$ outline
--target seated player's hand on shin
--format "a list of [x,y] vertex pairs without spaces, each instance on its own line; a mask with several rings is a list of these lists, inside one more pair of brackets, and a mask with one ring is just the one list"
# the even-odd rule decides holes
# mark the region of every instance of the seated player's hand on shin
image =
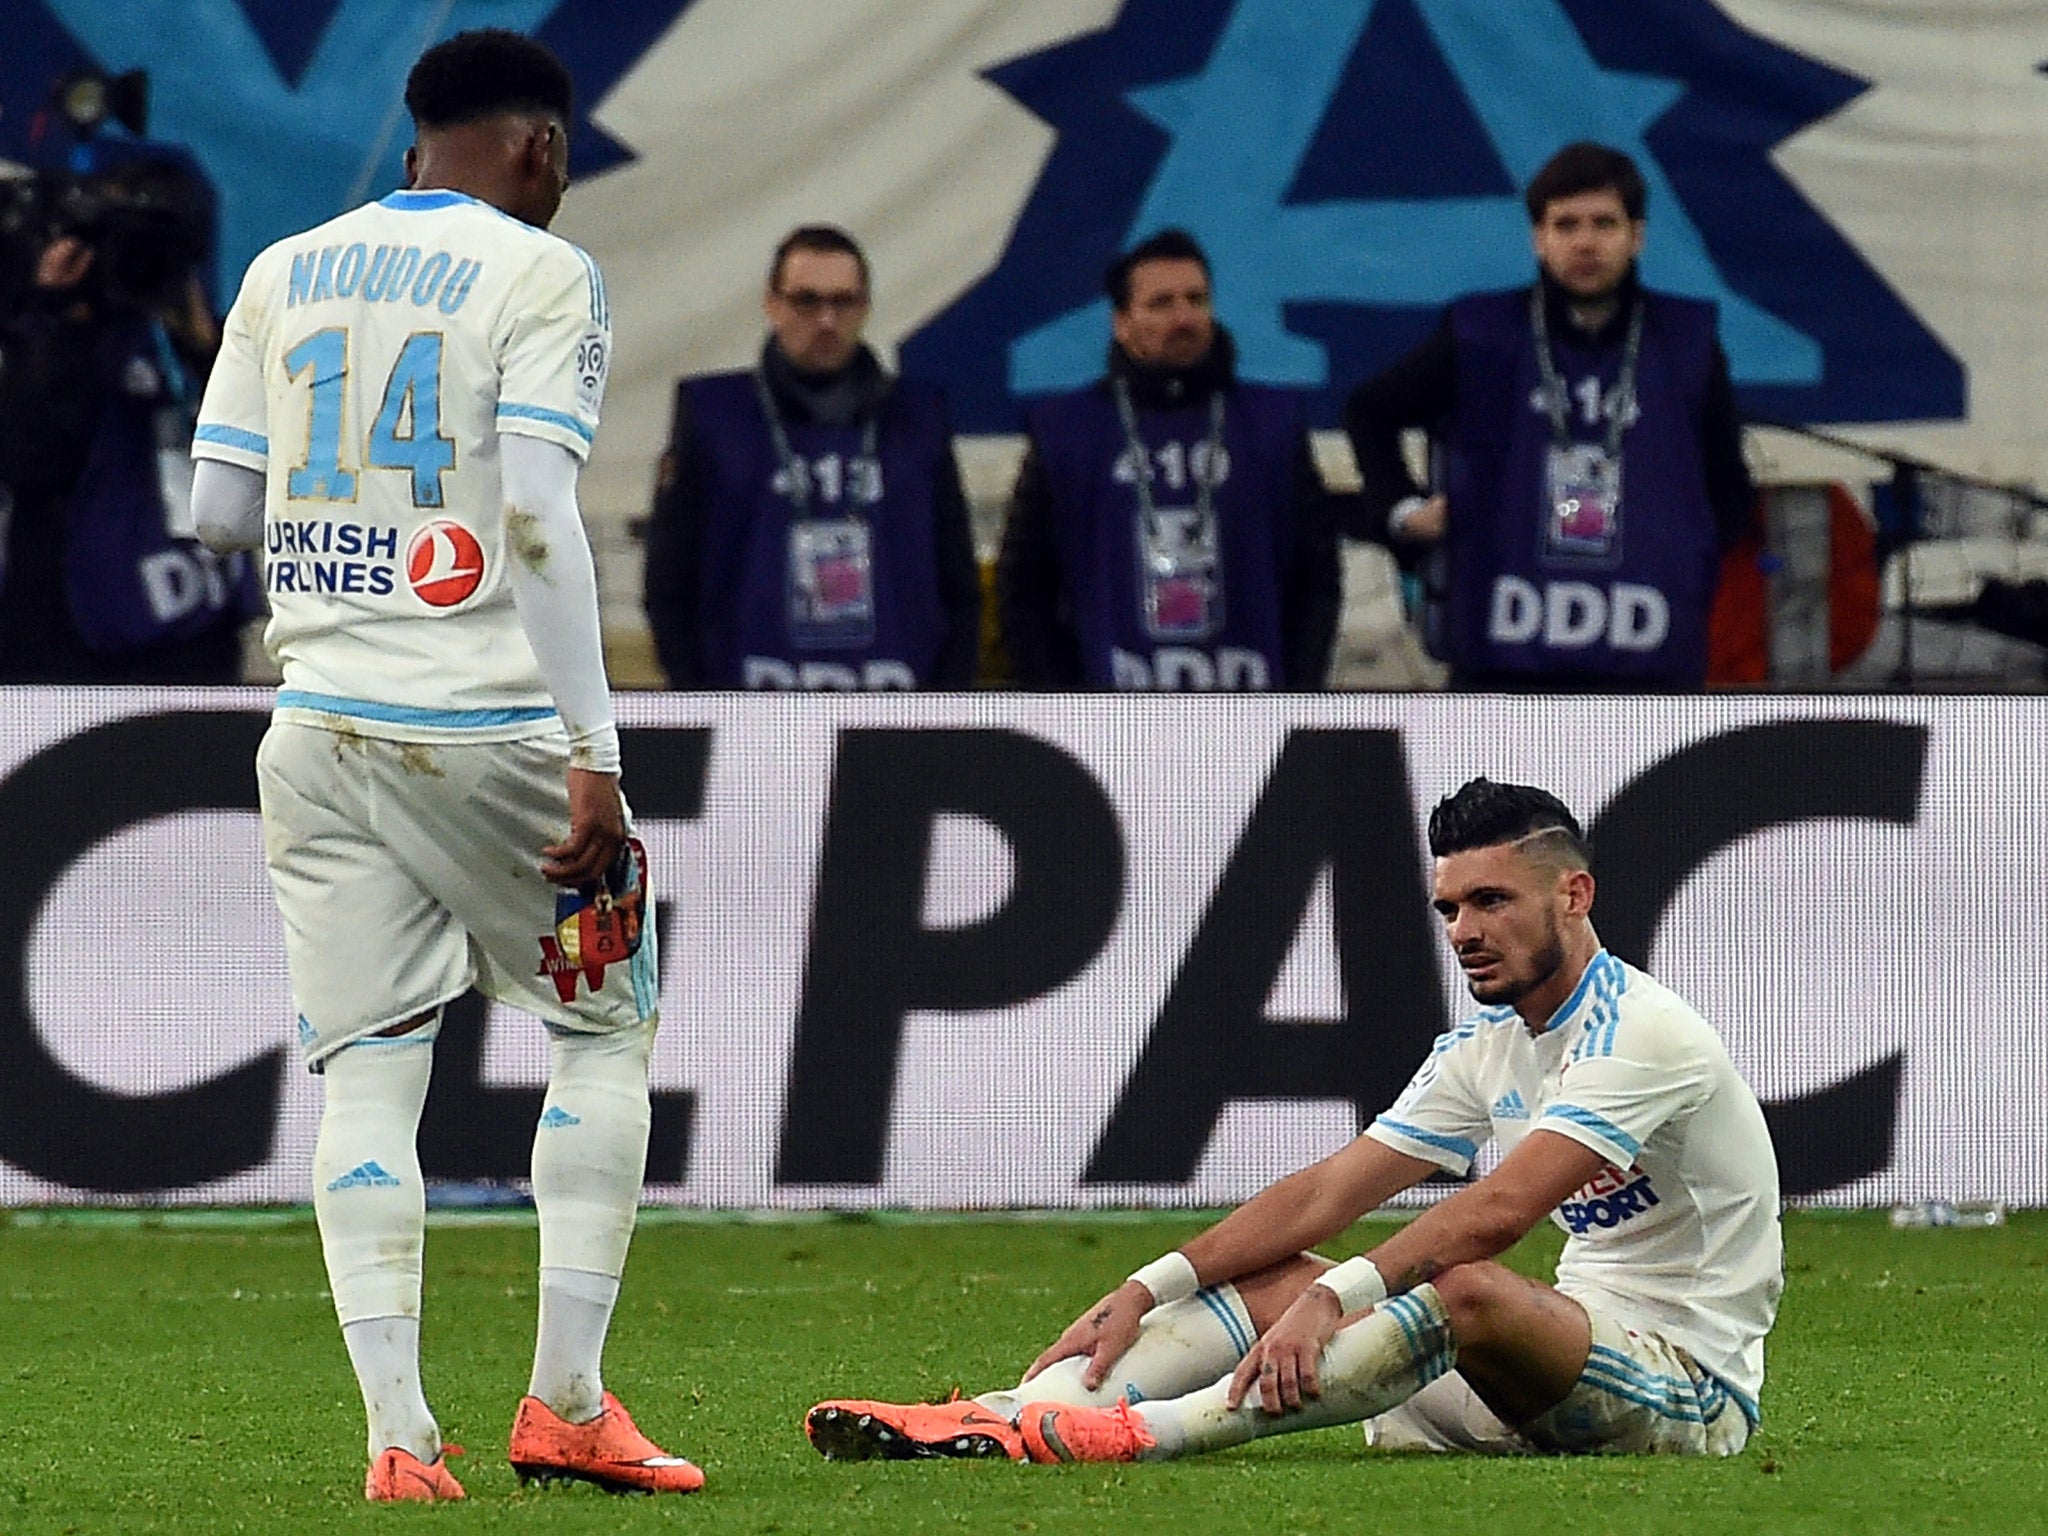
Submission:
[[1300,1408],[1304,1400],[1320,1397],[1319,1359],[1341,1319],[1341,1305],[1335,1295],[1324,1287],[1311,1285],[1257,1342],[1236,1369],[1226,1396],[1226,1405],[1233,1410],[1255,1394],[1258,1406],[1272,1416]]
[[1127,1282],[1079,1316],[1054,1343],[1034,1360],[1024,1376],[1028,1382],[1056,1361],[1084,1355],[1090,1362],[1083,1375],[1083,1384],[1090,1392],[1099,1387],[1113,1366],[1136,1340],[1141,1321],[1152,1305],[1149,1294],[1134,1282]]

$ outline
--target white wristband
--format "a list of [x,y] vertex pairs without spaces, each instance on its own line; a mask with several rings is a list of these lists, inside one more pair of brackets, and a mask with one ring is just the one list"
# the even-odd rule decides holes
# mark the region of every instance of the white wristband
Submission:
[[1174,1250],[1150,1262],[1132,1273],[1127,1279],[1137,1281],[1151,1293],[1158,1307],[1192,1296],[1200,1287],[1195,1268],[1181,1251]]
[[1382,1274],[1369,1259],[1361,1255],[1346,1260],[1321,1274],[1314,1283],[1324,1287],[1337,1296],[1343,1313],[1347,1314],[1375,1306],[1389,1295]]
[[597,773],[617,775],[621,770],[620,741],[615,724],[608,722],[604,725],[570,736],[571,767]]

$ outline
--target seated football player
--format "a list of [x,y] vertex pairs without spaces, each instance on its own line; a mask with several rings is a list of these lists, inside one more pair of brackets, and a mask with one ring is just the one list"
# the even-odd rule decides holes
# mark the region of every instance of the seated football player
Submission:
[[[1429,820],[1435,907],[1478,1010],[1439,1039],[1398,1100],[1346,1148],[1276,1183],[1179,1249],[1145,1265],[1071,1324],[1013,1387],[939,1405],[827,1400],[805,1417],[811,1443],[829,1459],[998,1456],[1034,1462],[1163,1459],[1233,1446],[1263,1436],[1364,1420],[1369,1444],[1400,1449],[1736,1454],[1756,1426],[1765,1350],[1783,1284],[1776,1161],[1760,1107],[1710,1026],[1680,997],[1602,947],[1591,923],[1595,884],[1587,841],[1571,812],[1549,792],[1480,778],[1439,803]],[[1366,1253],[1336,1264],[1308,1251],[1439,1168],[1462,1177],[1489,1138],[1503,1153],[1492,1171],[1441,1200]],[[1552,1285],[1521,1276],[1497,1260],[1547,1215],[1568,1233]]]

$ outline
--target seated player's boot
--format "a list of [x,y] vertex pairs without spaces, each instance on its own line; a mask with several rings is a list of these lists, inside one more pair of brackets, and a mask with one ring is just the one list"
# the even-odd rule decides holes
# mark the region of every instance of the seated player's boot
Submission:
[[805,1416],[805,1433],[822,1456],[832,1460],[951,1458],[1024,1458],[1023,1441],[1012,1421],[972,1400],[956,1398],[944,1403],[896,1404],[859,1400],[832,1400],[815,1405]]
[[367,1473],[364,1491],[366,1500],[376,1502],[412,1501],[425,1502],[457,1501],[466,1498],[465,1490],[446,1467],[446,1456],[461,1454],[460,1447],[448,1446],[430,1462],[422,1462],[410,1451],[395,1447],[385,1449],[374,1458]]
[[507,1456],[521,1483],[585,1480],[614,1493],[690,1493],[704,1486],[704,1472],[684,1458],[671,1456],[642,1434],[614,1395],[606,1391],[600,1415],[580,1425],[567,1422],[530,1394],[521,1400],[510,1435]]
[[1103,1409],[1048,1403],[1029,1404],[1019,1411],[1018,1424],[1025,1451],[1031,1461],[1038,1463],[1077,1462],[1130,1462],[1156,1444],[1156,1439],[1124,1398],[1109,1408]]

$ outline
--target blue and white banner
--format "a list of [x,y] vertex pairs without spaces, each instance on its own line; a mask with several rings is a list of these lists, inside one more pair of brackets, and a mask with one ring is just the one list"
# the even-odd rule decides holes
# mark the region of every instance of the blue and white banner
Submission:
[[2048,105],[2048,11],[1989,0],[1033,0],[183,0],[16,0],[0,65],[0,155],[61,159],[62,133],[38,118],[54,77],[81,68],[150,72],[153,137],[188,145],[219,193],[223,290],[264,243],[394,186],[410,128],[398,103],[405,69],[425,44],[459,28],[494,24],[533,32],[570,62],[581,92],[573,190],[559,227],[602,262],[615,303],[619,353],[588,501],[612,512],[644,503],[676,374],[743,363],[758,345],[763,266],[776,239],[798,221],[842,222],[867,243],[875,265],[874,337],[952,392],[957,427],[974,434],[1014,430],[1014,396],[1075,385],[1098,372],[1107,331],[1099,274],[1112,252],[1164,224],[1187,225],[1213,252],[1220,313],[1238,336],[1247,375],[1310,389],[1326,426],[1346,391],[1423,336],[1439,306],[1461,291],[1522,281],[1532,268],[1518,187],[1560,143],[1593,136],[1631,151],[1651,182],[1646,276],[1655,284],[1716,300],[1741,399],[1759,417],[1840,425],[1983,475],[2048,481],[2048,437],[2037,360],[2048,355]]

